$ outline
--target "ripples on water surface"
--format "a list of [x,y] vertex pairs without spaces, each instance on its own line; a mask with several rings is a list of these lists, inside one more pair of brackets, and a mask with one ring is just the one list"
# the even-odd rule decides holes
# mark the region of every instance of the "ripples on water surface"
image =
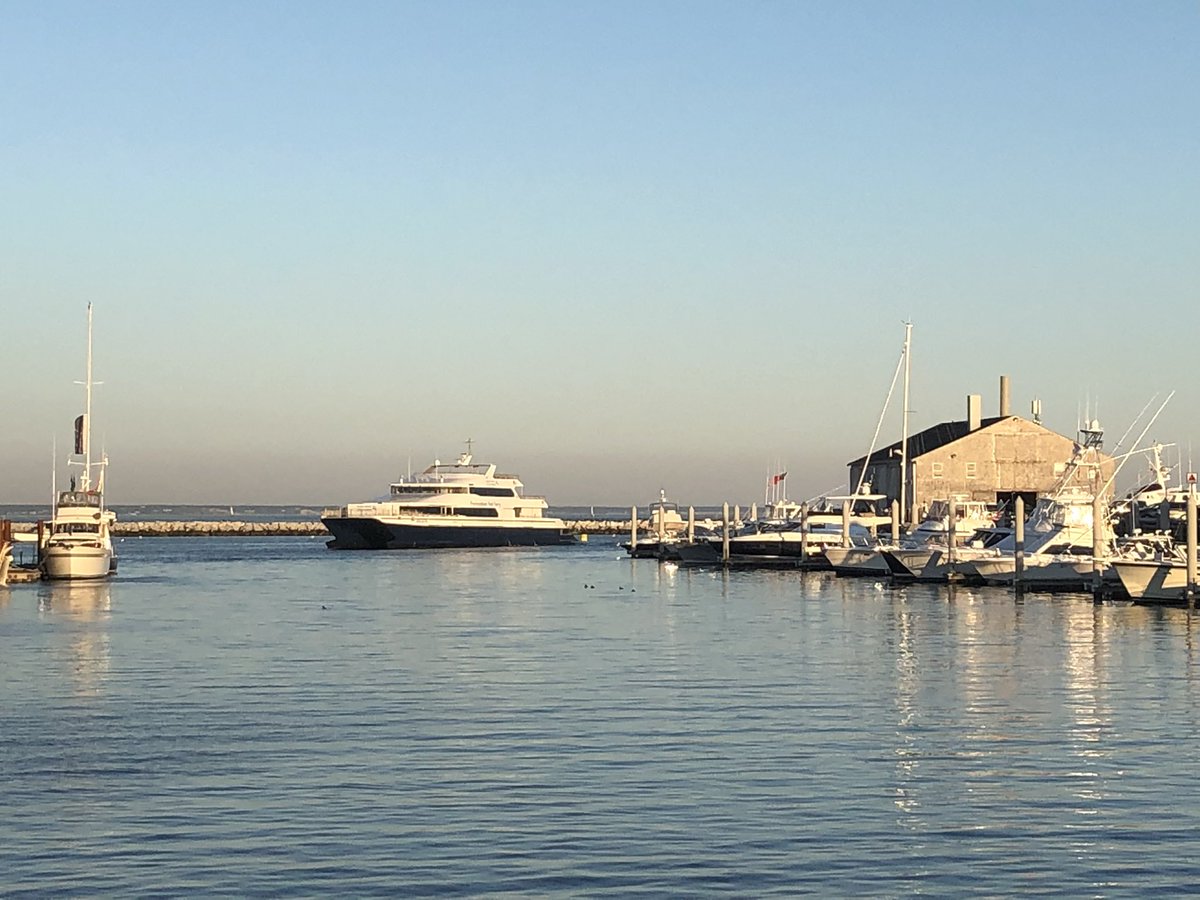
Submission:
[[958,894],[1053,893],[1109,896],[1194,890],[1200,879],[1196,794],[1198,650],[1186,612],[1094,605],[1084,596],[1015,600],[1003,591],[889,587],[817,574],[681,570],[625,559],[610,541],[550,550],[338,554],[315,539],[214,539],[125,540],[120,578],[103,586],[43,585],[0,589],[0,759],[5,811],[0,821],[0,893],[460,894]]

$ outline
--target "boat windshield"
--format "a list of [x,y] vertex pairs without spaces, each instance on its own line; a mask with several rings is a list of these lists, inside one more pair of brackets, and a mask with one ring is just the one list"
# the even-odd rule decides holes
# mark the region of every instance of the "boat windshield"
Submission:
[[101,496],[99,491],[67,491],[59,493],[58,504],[61,507],[93,507],[100,506],[101,502]]
[[93,523],[71,522],[59,523],[54,526],[53,533],[58,534],[75,534],[86,533],[95,534],[99,532],[99,525]]

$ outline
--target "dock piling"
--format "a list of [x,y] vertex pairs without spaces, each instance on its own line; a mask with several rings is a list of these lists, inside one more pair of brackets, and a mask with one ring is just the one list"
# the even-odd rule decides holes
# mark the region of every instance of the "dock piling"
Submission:
[[729,564],[730,552],[730,512],[728,502],[724,502],[722,509],[722,563],[727,566]]
[[808,538],[808,505],[805,501],[800,508],[800,532],[801,536],[800,549],[800,563],[803,567],[807,560]]
[[1197,573],[1197,504],[1196,495],[1194,488],[1189,490],[1187,497],[1186,551],[1187,581],[1186,592],[1189,610],[1195,610]]
[[1093,498],[1092,521],[1092,532],[1093,540],[1092,557],[1093,561],[1092,572],[1092,588],[1095,596],[1101,596],[1103,584],[1104,557],[1106,549],[1104,541],[1105,530],[1102,525],[1107,513],[1107,507],[1102,494],[1098,494]]
[[1017,495],[1014,506],[1014,554],[1015,558],[1014,587],[1019,595],[1023,589],[1024,566],[1025,562],[1025,527],[1024,498]]
[[957,506],[955,498],[953,496],[949,498],[948,509],[947,529],[948,545],[948,560],[950,567],[950,574],[954,575],[953,568],[957,560]]

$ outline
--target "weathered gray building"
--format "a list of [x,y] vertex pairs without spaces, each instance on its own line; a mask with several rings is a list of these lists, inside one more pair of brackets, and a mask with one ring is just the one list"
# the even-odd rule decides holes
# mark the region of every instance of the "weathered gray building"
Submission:
[[[1049,493],[1070,482],[1092,491],[1104,486],[1113,475],[1114,461],[1098,450],[1093,455],[1096,465],[1076,467],[1070,465],[1080,445],[1074,440],[1007,412],[1007,383],[1002,381],[1001,415],[987,419],[980,417],[981,401],[979,395],[968,396],[968,419],[937,424],[908,438],[907,521],[918,521],[931,501],[953,496],[999,504],[1009,502],[1022,495],[1029,510],[1038,495]],[[857,485],[865,467],[865,479],[874,493],[887,495],[889,502],[901,498],[901,445],[899,441],[849,463],[851,485]]]

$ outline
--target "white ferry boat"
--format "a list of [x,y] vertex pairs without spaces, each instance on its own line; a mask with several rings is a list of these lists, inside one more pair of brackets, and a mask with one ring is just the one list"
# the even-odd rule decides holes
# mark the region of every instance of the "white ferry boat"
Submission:
[[332,549],[420,549],[551,545],[572,543],[575,539],[561,518],[546,517],[547,501],[542,497],[522,496],[522,483],[516,476],[497,473],[495,464],[474,463],[469,447],[452,465],[437,461],[419,474],[391,484],[388,497],[324,510],[320,519],[333,536],[327,545]]

